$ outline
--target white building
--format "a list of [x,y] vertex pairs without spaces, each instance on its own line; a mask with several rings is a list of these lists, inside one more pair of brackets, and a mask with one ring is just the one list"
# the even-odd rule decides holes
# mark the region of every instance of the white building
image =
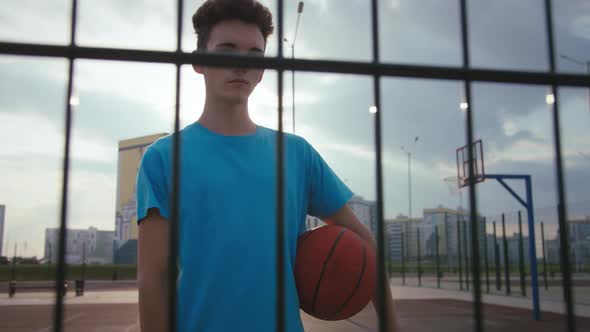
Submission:
[[390,260],[397,262],[401,261],[403,255],[407,256],[407,252],[404,252],[404,248],[409,247],[404,242],[407,238],[408,231],[410,222],[409,218],[405,216],[400,215],[394,219],[385,219],[385,226],[387,246],[388,251]]
[[[386,228],[386,238],[388,242],[388,247],[391,254],[391,261],[401,261],[402,253],[407,257],[405,258],[417,256],[417,230],[422,221],[422,218],[413,218],[409,219],[407,216],[399,215],[394,219],[389,219],[385,220]],[[421,229],[420,233],[422,244],[423,232]],[[421,246],[422,256],[425,249]],[[402,248],[402,243],[403,245],[403,251]]]
[[[66,260],[66,264],[82,264],[85,256],[86,264],[109,264],[113,262],[114,231],[101,231],[91,226],[88,230],[80,229],[67,229]],[[47,228],[45,234],[45,259],[53,263],[57,263],[58,257],[59,228]]]

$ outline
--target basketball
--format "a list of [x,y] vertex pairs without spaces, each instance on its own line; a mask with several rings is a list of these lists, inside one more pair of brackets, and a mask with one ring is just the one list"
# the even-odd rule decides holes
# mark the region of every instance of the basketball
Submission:
[[295,278],[301,309],[310,315],[319,319],[332,321],[346,319],[360,312],[373,297],[376,287],[376,258],[374,249],[365,241],[355,233],[341,226],[327,225],[303,233],[299,238],[295,266]]

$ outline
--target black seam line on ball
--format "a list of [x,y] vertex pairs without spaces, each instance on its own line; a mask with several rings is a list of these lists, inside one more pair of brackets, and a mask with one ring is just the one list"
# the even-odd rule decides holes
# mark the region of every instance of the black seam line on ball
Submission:
[[303,246],[303,243],[310,238],[310,236],[318,232],[311,231],[313,230],[308,230],[303,234],[301,238],[299,238],[298,243],[300,242],[300,246]]
[[314,315],[316,314],[315,309],[317,298],[321,284],[323,278],[326,270],[327,265],[331,257],[335,251],[335,249],[338,243],[343,235],[346,231],[346,229],[342,229],[338,235],[326,259],[323,264],[322,270],[315,290],[312,305],[312,312]]
[[349,296],[336,312],[332,315],[335,316],[341,313],[341,312],[346,306],[348,304],[359,288],[364,276],[366,267],[366,247],[363,243],[363,262],[361,272],[358,280],[355,287]]

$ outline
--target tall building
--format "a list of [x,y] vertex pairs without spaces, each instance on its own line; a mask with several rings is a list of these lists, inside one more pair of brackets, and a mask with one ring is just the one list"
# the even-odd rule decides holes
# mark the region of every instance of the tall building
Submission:
[[[81,264],[84,260],[89,264],[108,264],[113,262],[113,249],[114,231],[101,231],[91,226],[89,229],[67,229],[66,257],[66,264]],[[45,260],[56,263],[58,258],[59,228],[47,228],[45,232]]]
[[577,219],[569,220],[568,224],[569,226],[569,234],[570,241],[574,242],[581,241],[590,240],[590,216],[585,219]]
[[[391,261],[398,262],[402,260],[402,253],[406,256],[408,255],[407,251],[408,245],[403,241],[407,242],[409,237],[408,237],[411,221],[407,216],[399,215],[394,219],[385,219],[385,225],[387,248],[389,254],[389,258]],[[421,219],[412,218],[412,222],[417,222]],[[405,250],[402,248],[402,243]]]
[[[450,266],[458,265],[459,249],[459,242],[462,246],[465,238],[462,234],[464,230],[463,223],[468,217],[467,211],[461,210],[456,210],[443,207],[431,208],[423,210],[425,224],[433,230],[428,232],[429,238],[424,237],[426,249],[422,252],[431,256],[436,253],[436,242],[434,238],[435,232],[433,227],[438,227],[439,239],[439,254],[446,260],[446,264]],[[462,247],[462,254],[465,252]],[[461,223],[461,228],[458,227]]]
[[572,263],[578,272],[580,271],[582,265],[586,265],[590,264],[590,217],[586,217],[586,219],[576,219],[570,220],[568,224],[569,226],[570,250],[571,251]]
[[[117,182],[116,205],[115,228],[115,260],[119,261],[116,256],[127,257],[126,262],[134,264],[136,260],[136,244],[138,236],[138,232],[136,212],[136,179],[141,159],[146,148],[158,139],[168,134],[156,134],[147,136],[120,141],[118,149],[118,169]],[[119,252],[120,249],[126,252]]]
[[0,205],[0,256],[2,256],[3,248],[3,240],[4,230],[5,216],[5,212],[6,208],[5,205]]

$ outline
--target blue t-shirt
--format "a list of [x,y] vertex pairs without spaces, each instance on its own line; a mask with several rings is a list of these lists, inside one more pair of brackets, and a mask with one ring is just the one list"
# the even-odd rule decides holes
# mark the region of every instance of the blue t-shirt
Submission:
[[[241,136],[224,136],[211,131],[196,122],[180,131],[181,143],[179,248],[178,313],[178,331],[274,331],[276,320],[276,288],[277,158],[277,131],[259,126],[253,134]],[[352,197],[352,193],[329,167],[314,148],[304,138],[285,133],[285,200],[285,278],[286,332],[303,332],[293,269],[295,261],[297,238],[305,229],[306,213],[321,218],[335,213]],[[141,221],[146,216],[148,208],[158,208],[163,217],[170,219],[170,194],[172,190],[172,163],[173,135],[159,139],[147,148],[141,162],[137,179],[137,220]]]

